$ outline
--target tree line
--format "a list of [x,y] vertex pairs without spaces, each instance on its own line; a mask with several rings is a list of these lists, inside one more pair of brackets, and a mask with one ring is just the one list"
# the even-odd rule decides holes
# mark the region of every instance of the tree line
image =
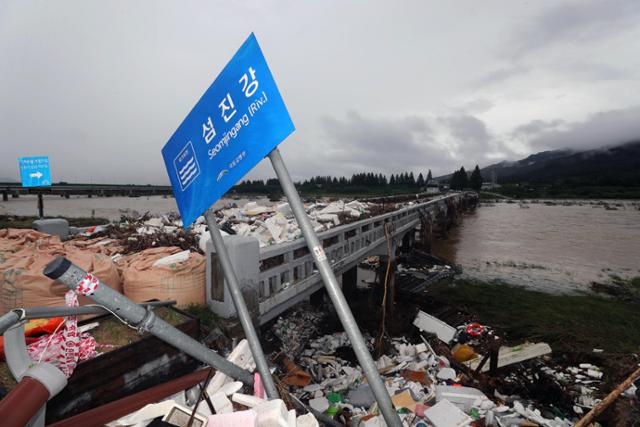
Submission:
[[479,168],[477,164],[470,176],[467,173],[463,166],[458,170],[454,171],[449,182],[450,189],[454,190],[458,190],[471,189],[475,191],[480,191],[482,185],[483,179]]
[[[419,190],[434,181],[430,168],[425,176],[420,172],[417,177],[411,172],[402,172],[388,176],[384,174],[370,172],[354,174],[350,177],[340,176],[317,176],[294,183],[300,191],[315,191],[319,190],[333,192],[341,192],[360,191],[368,189],[401,190]],[[477,164],[470,176],[463,167],[453,173],[449,181],[449,185],[452,190],[458,190],[471,189],[477,191],[481,189],[483,179]],[[280,191],[280,186],[276,177],[265,180],[244,180],[232,188],[238,193],[259,193],[263,194],[276,193]]]
[[[418,189],[433,181],[431,170],[429,169],[425,177],[421,172],[416,178],[413,172],[404,172],[396,174],[391,174],[388,178],[385,174],[369,172],[353,174],[350,178],[343,176],[339,177],[331,176],[317,176],[295,183],[296,187],[301,190],[309,190],[318,189],[333,190],[339,188],[343,189],[347,187],[354,188],[358,187],[377,188],[414,188]],[[280,186],[276,178],[264,180],[245,180],[234,186],[234,190],[239,193],[264,193]]]

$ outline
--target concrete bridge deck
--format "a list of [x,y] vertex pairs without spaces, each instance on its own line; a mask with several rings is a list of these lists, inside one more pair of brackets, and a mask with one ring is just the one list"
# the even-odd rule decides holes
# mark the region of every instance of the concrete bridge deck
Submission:
[[[256,238],[241,236],[225,236],[225,242],[249,308],[262,324],[271,320],[292,306],[305,299],[324,286],[303,238],[293,241],[260,248]],[[477,200],[476,193],[455,193],[438,197],[422,203],[417,203],[399,210],[337,227],[319,234],[326,254],[338,278],[352,269],[364,258],[371,255],[387,255],[387,238],[397,241],[411,242],[422,224],[445,220],[458,214],[465,205]],[[206,293],[208,306],[221,317],[234,317],[235,309],[228,293],[213,245],[209,242],[207,249],[207,276]],[[385,236],[385,223],[389,232]]]

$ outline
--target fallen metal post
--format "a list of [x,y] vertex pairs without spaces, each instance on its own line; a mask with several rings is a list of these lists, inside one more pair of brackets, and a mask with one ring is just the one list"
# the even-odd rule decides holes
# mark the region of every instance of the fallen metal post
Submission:
[[321,244],[305,211],[299,196],[278,149],[276,148],[268,155],[284,192],[288,200],[293,213],[302,232],[325,286],[352,346],[372,390],[387,425],[391,427],[401,427],[402,423],[395,410],[387,390],[379,374],[356,322],[328,261]]
[[45,268],[43,273],[51,279],[60,281],[78,294],[87,296],[97,303],[107,308],[115,314],[137,328],[140,333],[147,331],[191,356],[248,385],[253,385],[253,375],[248,371],[237,366],[176,328],[156,316],[151,309],[146,309],[101,282],[93,275],[84,271],[63,257],[59,256],[49,263]]
[[[47,307],[17,308],[12,310],[0,317],[0,334],[2,334],[9,328],[20,321],[26,320],[37,319],[95,314],[100,315],[109,314],[108,310],[99,306],[82,306],[78,307]],[[144,307],[157,307],[173,305],[177,302],[174,300],[168,301],[152,301],[139,304]]]
[[[106,308],[95,305],[84,305],[86,306],[72,307],[38,307],[19,309],[20,310],[24,310],[24,315],[23,319],[35,319],[56,317],[77,316],[93,314],[100,315],[111,313]],[[170,300],[168,301],[155,301],[143,302],[139,304],[143,307],[159,307],[170,306],[176,304],[176,300]]]
[[228,288],[246,337],[258,371],[263,382],[267,396],[272,399],[277,399],[279,396],[257,334],[253,324],[238,282],[214,213],[210,208],[205,214],[205,217],[212,241],[220,261]]

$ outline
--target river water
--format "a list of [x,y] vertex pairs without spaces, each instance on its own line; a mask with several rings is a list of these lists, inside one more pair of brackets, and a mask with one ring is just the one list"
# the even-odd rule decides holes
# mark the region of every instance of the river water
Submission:
[[[44,216],[83,217],[96,217],[117,220],[124,214],[135,216],[147,212],[157,216],[179,211],[174,197],[154,196],[132,197],[101,197],[73,196],[69,199],[51,195],[52,196],[44,196]],[[5,202],[0,200],[0,215],[37,216],[37,196],[31,195],[25,195],[15,199],[11,198]],[[239,206],[243,206],[250,200],[244,199],[231,199],[223,198],[214,204],[215,209],[233,202]],[[271,204],[267,199],[252,198],[262,204]]]
[[600,202],[584,202],[548,205],[542,202],[518,204],[502,203],[482,205],[473,213],[465,215],[460,225],[450,233],[449,239],[436,241],[433,248],[434,254],[461,265],[464,271],[463,276],[485,280],[497,279],[513,284],[554,293],[572,293],[578,291],[587,291],[592,281],[608,282],[611,274],[626,278],[640,275],[640,202],[614,202],[615,208],[609,201],[609,210]]

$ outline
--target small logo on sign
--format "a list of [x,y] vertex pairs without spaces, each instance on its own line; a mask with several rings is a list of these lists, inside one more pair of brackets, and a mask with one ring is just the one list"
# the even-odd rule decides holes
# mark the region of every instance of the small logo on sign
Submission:
[[189,141],[174,160],[174,166],[182,191],[186,190],[191,183],[199,176],[200,170],[191,141]]
[[218,174],[217,178],[217,182],[219,182],[229,171],[226,169],[224,169]]

